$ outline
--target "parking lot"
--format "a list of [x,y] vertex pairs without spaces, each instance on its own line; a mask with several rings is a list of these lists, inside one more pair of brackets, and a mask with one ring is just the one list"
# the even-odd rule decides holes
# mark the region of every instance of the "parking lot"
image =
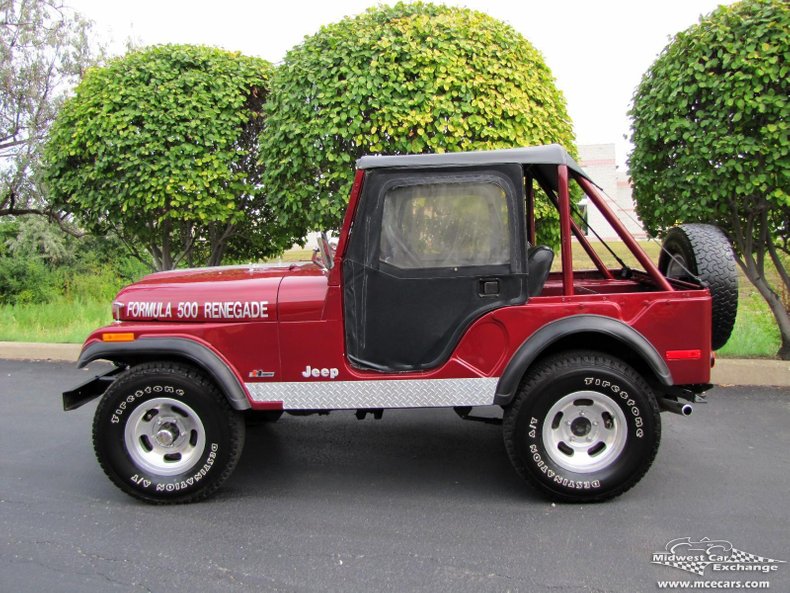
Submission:
[[[462,421],[450,410],[387,411],[382,420],[357,421],[351,412],[334,413],[327,417],[284,417],[280,422],[249,427],[243,459],[219,494],[205,503],[161,508],[139,503],[120,492],[104,476],[93,455],[90,432],[94,402],[68,414],[62,411],[60,392],[99,372],[101,365],[91,365],[91,371],[76,370],[73,364],[0,361],[0,590],[5,592],[208,591],[427,591],[622,592],[656,591],[658,580],[698,580],[697,575],[651,563],[651,556],[675,538],[728,540],[735,548],[773,559],[790,560],[790,514],[786,508],[790,483],[790,399],[787,389],[718,387],[690,418],[663,414],[663,442],[651,471],[632,491],[609,503],[590,505],[554,505],[539,497],[517,478],[506,457],[499,426]],[[768,577],[772,591],[790,591],[790,566],[781,563]],[[738,574],[726,578],[740,580],[758,577]]]

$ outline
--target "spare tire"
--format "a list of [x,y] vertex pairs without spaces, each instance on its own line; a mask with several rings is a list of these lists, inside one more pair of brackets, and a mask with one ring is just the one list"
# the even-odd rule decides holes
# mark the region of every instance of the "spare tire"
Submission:
[[706,224],[682,224],[669,230],[664,239],[659,260],[659,270],[668,278],[674,278],[701,284],[709,289],[712,297],[712,348],[716,350],[722,347],[729,339],[735,322],[738,300],[738,277],[736,265],[729,240],[719,228]]

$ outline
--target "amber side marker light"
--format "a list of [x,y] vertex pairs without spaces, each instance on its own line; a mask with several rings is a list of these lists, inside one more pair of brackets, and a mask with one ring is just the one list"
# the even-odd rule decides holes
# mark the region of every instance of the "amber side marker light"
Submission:
[[123,333],[102,333],[102,342],[127,342],[134,341],[135,338],[134,333],[128,332]]
[[697,349],[690,350],[674,350],[666,351],[666,359],[670,361],[685,360],[699,360],[701,357],[701,350]]

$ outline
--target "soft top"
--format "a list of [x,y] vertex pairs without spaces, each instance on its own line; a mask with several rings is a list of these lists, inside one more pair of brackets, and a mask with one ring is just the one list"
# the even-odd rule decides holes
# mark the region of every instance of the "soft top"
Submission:
[[513,163],[524,165],[552,166],[567,165],[569,169],[588,179],[587,175],[563,147],[557,144],[540,146],[482,151],[458,152],[439,154],[393,155],[362,156],[356,163],[357,169],[432,167],[446,167],[483,165]]

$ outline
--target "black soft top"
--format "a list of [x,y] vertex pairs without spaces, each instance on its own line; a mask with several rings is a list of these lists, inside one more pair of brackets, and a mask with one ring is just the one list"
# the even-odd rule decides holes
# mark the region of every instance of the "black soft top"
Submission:
[[[588,179],[587,175],[563,147],[557,144],[550,145],[485,151],[457,152],[438,154],[392,155],[362,156],[356,163],[357,169],[440,167],[452,167],[503,164],[535,165],[539,167],[565,165],[571,170]],[[544,171],[549,179],[556,182],[556,173]]]

